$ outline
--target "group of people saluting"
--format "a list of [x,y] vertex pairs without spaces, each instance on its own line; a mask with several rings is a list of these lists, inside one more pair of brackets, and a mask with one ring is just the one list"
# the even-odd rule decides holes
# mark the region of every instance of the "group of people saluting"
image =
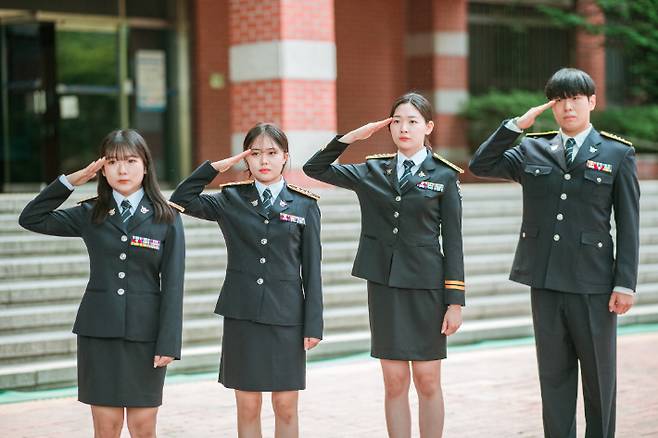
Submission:
[[[26,229],[44,234],[82,237],[90,257],[90,276],[73,329],[77,336],[79,401],[91,405],[95,437],[119,437],[126,416],[131,437],[154,437],[167,364],[181,357],[181,344],[185,247],[181,213],[218,223],[227,245],[227,268],[215,313],[224,316],[219,382],[235,391],[239,437],[260,437],[262,392],[271,392],[277,438],[298,437],[297,392],[305,388],[306,351],[321,343],[323,330],[321,265],[320,212],[315,193],[287,183],[282,175],[289,160],[287,135],[272,123],[259,123],[246,134],[242,153],[219,161],[204,161],[166,200],[160,192],[150,151],[144,139],[134,130],[114,130],[103,140],[98,159],[82,170],[57,178],[23,209],[19,222]],[[505,178],[521,183],[524,194],[523,224],[511,279],[530,285],[543,405],[544,428],[546,437],[575,437],[575,404],[580,361],[584,382],[588,438],[614,436],[616,316],[632,307],[637,275],[639,188],[632,149],[620,138],[593,130],[588,118],[596,103],[593,80],[583,71],[561,68],[546,84],[548,102],[504,123],[477,151],[469,167],[475,175]],[[440,437],[443,431],[444,405],[441,387],[441,361],[447,357],[446,338],[460,329],[465,296],[462,225],[461,169],[432,151],[428,138],[435,127],[430,102],[412,91],[394,101],[388,118],[337,136],[308,160],[302,169],[309,177],[356,192],[361,208],[361,234],[352,274],[367,281],[372,356],[380,359],[385,389],[386,426],[390,437],[410,437],[411,417],[408,393],[412,378],[419,398],[419,436]],[[397,148],[396,153],[372,155],[359,164],[332,164],[349,146],[387,127]],[[220,192],[204,194],[203,189],[220,173],[244,161],[251,179],[222,185]],[[550,107],[561,130],[526,136],[514,147],[518,135]],[[98,195],[71,208],[59,209],[75,189],[98,175]],[[614,255],[609,223],[613,206],[617,225],[617,249]]]

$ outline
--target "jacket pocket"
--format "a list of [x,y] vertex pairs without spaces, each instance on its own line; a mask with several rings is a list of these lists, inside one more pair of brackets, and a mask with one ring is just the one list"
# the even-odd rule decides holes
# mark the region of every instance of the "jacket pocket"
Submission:
[[539,228],[537,225],[529,224],[523,224],[519,234],[519,239],[513,263],[512,269],[513,273],[530,276],[533,270],[534,264],[534,259],[537,249],[537,238],[539,235]]
[[599,202],[609,200],[612,194],[613,175],[594,170],[588,169],[584,173],[584,179],[582,191],[584,199],[590,202]]
[[526,194],[533,196],[541,196],[547,193],[549,177],[553,170],[553,166],[530,164],[525,164],[524,171],[525,177],[523,181],[523,189]]
[[577,277],[582,281],[586,283],[601,285],[608,285],[612,288],[612,281],[614,264],[613,247],[612,237],[608,233],[588,232],[583,232],[581,236],[577,264]]

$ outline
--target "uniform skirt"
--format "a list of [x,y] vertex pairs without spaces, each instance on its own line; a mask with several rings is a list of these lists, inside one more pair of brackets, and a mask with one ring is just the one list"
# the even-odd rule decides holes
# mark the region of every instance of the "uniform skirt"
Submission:
[[78,398],[81,402],[92,405],[118,407],[156,407],[162,405],[162,395],[166,371],[166,367],[153,368],[153,361],[155,350],[155,342],[133,342],[118,338],[97,338],[77,335],[78,388]]
[[371,333],[371,356],[375,358],[397,360],[415,360],[419,361],[443,359],[447,357],[446,336],[441,333],[441,328],[446,309],[442,290],[412,289],[399,289],[368,281],[367,285],[368,291],[369,317]]
[[288,391],[305,389],[305,371],[306,355],[303,346],[303,325],[291,326],[271,325],[224,317],[219,377],[219,382],[228,388],[246,391]]

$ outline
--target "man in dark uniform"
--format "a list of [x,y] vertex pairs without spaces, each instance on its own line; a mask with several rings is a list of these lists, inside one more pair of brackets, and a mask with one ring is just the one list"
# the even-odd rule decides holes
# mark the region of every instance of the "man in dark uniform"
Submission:
[[[510,279],[531,286],[531,298],[543,408],[544,436],[556,438],[576,437],[576,407],[579,361],[582,375],[588,438],[614,437],[615,431],[616,369],[616,315],[625,313],[632,307],[637,278],[639,245],[639,191],[634,150],[629,142],[611,134],[596,131],[590,123],[590,113],[596,105],[595,84],[588,74],[577,69],[563,68],[555,73],[547,83],[545,92],[549,102],[529,110],[521,117],[505,121],[478,149],[469,166],[474,175],[514,180],[523,186],[523,221]],[[537,116],[548,108],[552,109],[559,131],[525,135],[519,144],[513,147],[519,134],[533,124]],[[613,207],[616,225],[616,252],[613,245],[610,220]]]

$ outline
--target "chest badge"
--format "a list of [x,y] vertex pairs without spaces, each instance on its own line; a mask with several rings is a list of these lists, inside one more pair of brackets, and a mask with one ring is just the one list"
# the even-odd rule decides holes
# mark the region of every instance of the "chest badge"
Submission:
[[427,175],[422,171],[421,170],[418,174],[419,177],[424,177]]
[[553,144],[552,146],[551,144],[551,149],[552,151],[556,151],[558,149],[559,145],[557,144]]
[[390,168],[386,170],[386,174],[389,175],[392,173],[392,168],[391,170]]
[[116,208],[113,208],[109,210],[108,213],[110,216],[114,216],[116,212],[115,209]]
[[280,220],[286,222],[299,223],[297,224],[305,225],[305,218],[289,214],[284,213],[280,213]]
[[444,186],[443,184],[426,181],[422,181],[422,182],[417,183],[417,187],[438,192],[443,192],[444,190]]
[[586,163],[586,167],[590,169],[593,169],[599,171],[608,173],[612,173],[612,164],[605,163],[592,161],[593,160],[588,160]]
[[597,148],[590,146],[589,151],[591,153],[595,153],[599,150]]
[[159,250],[160,248],[161,241],[159,240],[138,236],[133,235],[131,239],[130,245],[133,246],[147,248],[155,250]]
[[254,206],[254,207],[258,205],[258,200],[254,200],[252,201],[251,202],[252,206]]
[[148,213],[149,211],[149,209],[144,206],[142,206],[140,210],[141,213],[144,214]]
[[285,208],[283,207],[287,207],[288,204],[285,201],[281,200],[280,199],[280,204],[279,202],[280,207]]

